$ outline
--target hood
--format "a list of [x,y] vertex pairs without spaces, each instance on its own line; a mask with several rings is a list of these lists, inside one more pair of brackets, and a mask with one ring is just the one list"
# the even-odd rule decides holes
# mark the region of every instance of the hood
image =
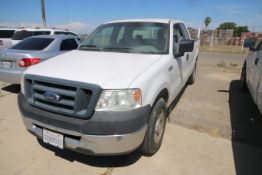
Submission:
[[40,64],[33,66],[26,70],[25,74],[29,74],[69,80],[82,82],[96,84],[100,86],[104,89],[118,89],[128,88],[133,81],[144,71],[157,61],[162,55],[141,54],[127,53],[105,52],[89,51],[84,51],[76,50],[50,59]]

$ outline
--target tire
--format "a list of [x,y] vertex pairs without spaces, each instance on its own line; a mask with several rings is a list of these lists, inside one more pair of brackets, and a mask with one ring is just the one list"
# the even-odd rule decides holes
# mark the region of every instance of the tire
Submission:
[[247,92],[248,91],[246,77],[246,63],[244,63],[241,74],[240,81],[241,85],[240,83],[241,90],[244,92]]
[[195,82],[197,70],[197,62],[194,67],[193,71],[188,80],[188,84],[191,85],[193,85]]
[[159,149],[161,146],[165,130],[167,114],[166,103],[164,99],[162,98],[160,98],[155,104],[152,109],[151,112],[145,137],[143,142],[140,148],[141,153],[145,155],[150,156],[154,155]]

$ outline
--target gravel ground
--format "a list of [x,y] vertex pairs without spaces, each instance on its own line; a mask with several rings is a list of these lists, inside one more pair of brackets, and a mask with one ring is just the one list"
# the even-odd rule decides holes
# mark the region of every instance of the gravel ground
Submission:
[[169,118],[171,122],[211,134],[211,135],[218,136],[230,139],[237,139],[237,140],[261,145],[262,135],[262,117],[252,99],[248,93],[244,93],[240,91],[240,75],[245,56],[246,55],[211,53],[201,53],[199,56],[199,62],[197,79],[194,85],[186,87],[180,98],[171,112]]

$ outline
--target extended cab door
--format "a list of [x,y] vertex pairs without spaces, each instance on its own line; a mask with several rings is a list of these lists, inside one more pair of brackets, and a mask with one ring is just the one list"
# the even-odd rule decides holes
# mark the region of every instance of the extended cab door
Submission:
[[258,99],[257,100],[258,94],[257,96],[261,77],[262,65],[262,42],[260,42],[260,43],[256,48],[256,49],[253,54],[249,55],[247,59],[246,58],[247,74],[247,84],[251,95],[256,103],[257,103]]

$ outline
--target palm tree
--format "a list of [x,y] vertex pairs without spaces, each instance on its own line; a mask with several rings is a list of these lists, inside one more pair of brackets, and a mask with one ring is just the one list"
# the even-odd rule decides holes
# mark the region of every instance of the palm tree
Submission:
[[211,17],[206,17],[204,21],[206,27],[205,29],[206,31],[208,26],[212,21]]

